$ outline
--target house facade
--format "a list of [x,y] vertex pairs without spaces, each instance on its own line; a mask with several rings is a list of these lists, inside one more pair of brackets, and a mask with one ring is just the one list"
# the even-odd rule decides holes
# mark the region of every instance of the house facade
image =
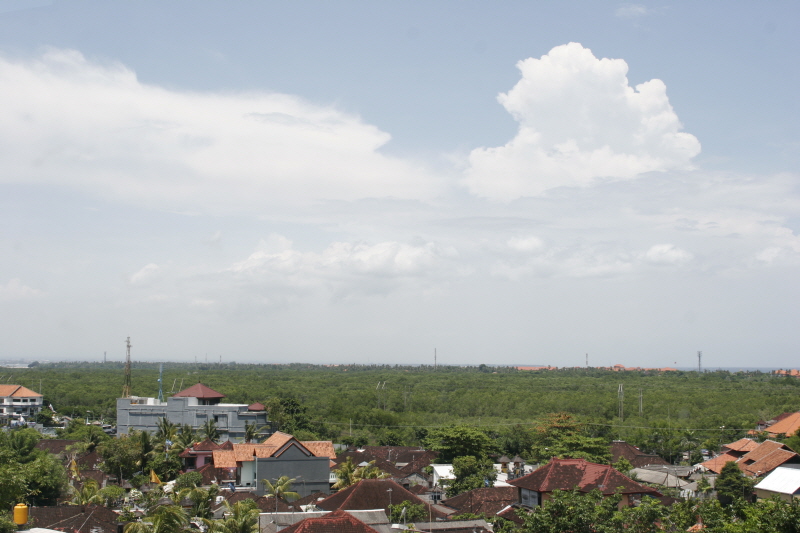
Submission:
[[231,449],[217,449],[212,452],[212,460],[216,469],[227,473],[223,481],[233,482],[236,486],[249,488],[260,496],[266,493],[262,480],[266,479],[272,482],[283,476],[295,479],[291,491],[299,493],[301,497],[317,492],[329,493],[330,487],[332,458],[336,455],[331,441],[299,441],[291,435],[277,431],[262,443],[247,443],[233,444]]
[[4,384],[0,386],[0,420],[6,421],[15,420],[22,422],[32,421],[41,410],[43,405],[43,396],[21,385],[14,385]]
[[199,383],[178,393],[164,401],[149,397],[140,397],[118,398],[117,403],[117,430],[120,435],[128,434],[133,430],[155,433],[159,419],[164,418],[177,425],[189,425],[197,431],[210,420],[214,421],[222,438],[237,441],[244,440],[246,424],[255,424],[259,429],[268,425],[267,413],[262,404],[227,404],[219,402],[225,395]]

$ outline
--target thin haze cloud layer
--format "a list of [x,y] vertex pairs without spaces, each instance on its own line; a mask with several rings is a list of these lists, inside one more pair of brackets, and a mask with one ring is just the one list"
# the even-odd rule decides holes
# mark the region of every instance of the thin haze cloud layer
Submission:
[[[581,364],[564,356],[597,350],[597,364],[631,363],[671,366],[678,353],[709,347],[743,362],[747,350],[766,335],[782,350],[783,317],[792,304],[784,289],[800,262],[800,243],[793,226],[799,211],[795,173],[750,174],[702,168],[700,139],[683,126],[660,78],[632,84],[625,59],[600,57],[574,41],[518,62],[519,77],[496,98],[517,129],[504,142],[423,156],[390,152],[392,132],[337,106],[266,90],[187,90],[140,79],[133,66],[93,58],[74,49],[51,48],[36,56],[0,55],[0,136],[0,187],[21,197],[36,196],[42,216],[8,208],[0,244],[8,259],[0,269],[0,317],[8,331],[5,357],[76,358],[132,334],[151,358],[180,359],[210,350],[235,360],[334,362],[424,362],[435,344],[456,363]],[[640,20],[651,13],[641,5],[625,4],[610,15],[622,20]],[[59,352],[39,330],[57,330],[65,351]],[[50,214],[48,201],[63,208]]]

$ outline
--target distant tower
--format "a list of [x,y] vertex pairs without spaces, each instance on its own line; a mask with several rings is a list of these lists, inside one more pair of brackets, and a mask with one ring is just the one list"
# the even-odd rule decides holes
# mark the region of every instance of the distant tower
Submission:
[[163,379],[162,381],[163,373],[163,363],[160,364],[159,373],[158,383],[159,385],[158,398],[159,402],[163,402],[164,401],[163,392]]
[[122,394],[122,398],[129,398],[131,395],[131,357],[130,352],[131,348],[130,337],[128,337],[126,343],[126,361],[124,369],[124,382]]
[[624,411],[623,407],[624,403],[624,393],[623,384],[619,384],[618,391],[619,410],[619,414],[620,422],[624,422]]
[[589,366],[588,361],[588,353],[586,353],[586,368],[590,367]]
[[437,368],[437,351],[435,347],[434,352],[434,370],[438,369]]
[[702,351],[698,351],[697,353],[698,359],[698,373],[702,373],[702,367],[701,363],[702,355]]
[[104,357],[103,361],[104,365],[106,362],[106,358],[107,354],[104,350]]

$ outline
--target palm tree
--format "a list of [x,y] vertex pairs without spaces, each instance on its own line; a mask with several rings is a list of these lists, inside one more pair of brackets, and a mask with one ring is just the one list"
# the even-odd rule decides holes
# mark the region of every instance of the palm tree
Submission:
[[244,500],[231,505],[226,500],[224,503],[226,509],[221,520],[214,520],[204,519],[204,523],[208,526],[208,533],[259,533],[259,510],[253,500]]
[[375,459],[366,465],[358,467],[353,474],[354,481],[359,481],[363,479],[383,479],[391,477],[391,475],[379,469],[375,464]]
[[200,430],[202,435],[206,438],[216,443],[219,440],[220,436],[219,432],[216,426],[216,422],[212,419],[208,419],[204,424]]
[[69,503],[73,505],[85,505],[93,503],[102,503],[102,497],[98,494],[99,490],[99,485],[94,479],[88,479],[79,490],[73,487],[73,496]]
[[182,451],[191,446],[192,446],[197,439],[197,435],[193,429],[189,424],[185,424],[177,430],[174,441],[173,447]]
[[260,432],[264,429],[264,427],[258,428],[255,423],[250,424],[249,422],[245,422],[245,430],[244,439],[247,444],[254,440],[258,437]]
[[177,425],[171,422],[167,418],[163,417],[158,420],[156,432],[154,436],[157,442],[164,444],[167,441],[173,441],[177,435],[178,427]]
[[276,513],[277,511],[277,499],[280,498],[285,500],[286,498],[297,499],[301,496],[296,492],[291,492],[291,487],[295,479],[284,475],[277,479],[274,484],[267,479],[262,479],[261,481],[268,495],[275,497],[275,501]]
[[336,490],[340,490],[352,485],[356,482],[354,475],[356,468],[351,457],[347,457],[346,461],[340,464],[338,469],[333,470],[337,477],[337,482],[331,487]]
[[142,521],[129,523],[124,529],[124,533],[180,533],[188,531],[189,518],[185,511],[180,507],[175,505],[161,505],[154,510],[153,513],[143,519]]

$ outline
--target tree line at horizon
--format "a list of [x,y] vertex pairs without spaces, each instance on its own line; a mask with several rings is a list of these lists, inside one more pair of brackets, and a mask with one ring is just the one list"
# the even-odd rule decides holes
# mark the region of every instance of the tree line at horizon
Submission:
[[[531,458],[530,429],[553,413],[570,413],[579,423],[586,438],[622,439],[674,462],[685,452],[699,453],[702,448],[713,449],[744,436],[760,420],[767,420],[783,412],[797,410],[800,380],[758,372],[615,372],[599,369],[567,369],[523,372],[511,367],[396,366],[364,365],[323,366],[304,364],[276,365],[164,363],[163,378],[165,397],[200,382],[226,395],[225,403],[264,403],[277,427],[304,440],[324,439],[346,444],[422,445],[431,430],[462,425],[478,427],[500,445],[498,452]],[[13,382],[39,391],[40,385],[47,405],[52,404],[58,414],[113,423],[124,377],[121,363],[50,363],[13,371]],[[159,363],[133,363],[132,388],[134,396],[158,396]],[[619,418],[620,384],[624,390],[623,417]]]

